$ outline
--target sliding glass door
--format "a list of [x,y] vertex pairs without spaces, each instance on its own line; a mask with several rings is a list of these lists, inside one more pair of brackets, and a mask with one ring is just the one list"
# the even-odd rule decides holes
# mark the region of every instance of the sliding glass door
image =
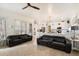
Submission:
[[14,30],[15,34],[18,34],[16,35],[21,34],[26,34],[27,32],[27,23],[22,21],[15,21]]
[[0,17],[0,48],[4,46],[5,45],[6,35],[6,21],[4,17]]
[[27,34],[27,23],[25,22],[21,22],[21,34]]

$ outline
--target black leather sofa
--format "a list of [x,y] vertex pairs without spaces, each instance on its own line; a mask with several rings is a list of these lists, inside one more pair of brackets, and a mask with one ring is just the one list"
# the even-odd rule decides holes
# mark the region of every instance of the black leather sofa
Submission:
[[44,35],[42,36],[41,37],[37,39],[37,44],[40,45],[48,46],[49,47],[61,50],[66,52],[69,53],[71,52],[71,46],[72,48],[71,41],[64,37],[60,36],[54,36]]
[[6,45],[9,47],[15,46],[22,43],[29,41],[33,40],[32,39],[32,36],[31,36],[27,34],[23,34],[19,35],[11,35],[7,37],[6,41]]

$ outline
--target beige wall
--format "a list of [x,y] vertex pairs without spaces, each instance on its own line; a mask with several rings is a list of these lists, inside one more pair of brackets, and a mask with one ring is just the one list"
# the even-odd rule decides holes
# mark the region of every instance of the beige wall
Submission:
[[[56,20],[58,16],[60,18],[62,18],[59,20],[64,20],[62,19],[66,20],[66,18],[70,18],[71,24],[72,26],[74,19],[73,21],[73,17],[77,14],[78,16],[79,12],[79,4],[50,4],[44,3],[46,4],[42,3],[44,4],[40,3],[36,4],[38,3],[35,4],[31,3],[31,4],[40,8],[40,10],[36,10],[32,8],[28,7],[27,9],[23,10],[22,9],[25,5],[26,7],[26,4],[22,4],[20,3],[18,4],[0,4],[0,15],[1,17],[5,17],[5,18],[7,21],[7,30],[11,29],[11,24],[14,24],[14,21],[17,20],[25,21],[29,24],[30,23],[34,24],[32,25],[35,26],[34,21],[38,22],[37,23],[36,29],[37,28],[39,28],[43,25],[41,24],[45,24],[42,26],[45,26],[47,29],[46,24],[46,23],[51,22],[51,23],[55,23],[54,26],[52,25],[52,29],[54,27],[54,28],[58,26],[57,23],[58,22],[60,21]],[[67,25],[64,21],[64,24],[63,22],[61,26],[65,26],[63,27],[67,28]],[[8,32],[7,33],[11,34],[13,30],[11,30]],[[28,28],[27,29],[28,31]]]
[[[13,27],[15,24],[16,19],[18,21],[26,22],[27,24],[33,23],[29,20],[32,20],[32,18],[28,17],[25,16],[20,14],[21,13],[18,13],[5,9],[0,8],[0,17],[4,17],[4,18],[6,21],[6,28],[7,32],[6,30],[8,36],[9,35],[14,34],[14,29]],[[28,25],[26,26],[28,27]],[[26,29],[28,30],[28,28]],[[27,22],[27,21],[28,21],[29,22]]]

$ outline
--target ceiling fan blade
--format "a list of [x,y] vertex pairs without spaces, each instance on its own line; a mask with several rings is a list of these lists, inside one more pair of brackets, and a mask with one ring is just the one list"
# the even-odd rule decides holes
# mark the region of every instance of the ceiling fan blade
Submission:
[[40,8],[33,6],[29,6],[35,9],[40,10]]
[[29,6],[25,6],[24,8],[21,9],[25,9]]

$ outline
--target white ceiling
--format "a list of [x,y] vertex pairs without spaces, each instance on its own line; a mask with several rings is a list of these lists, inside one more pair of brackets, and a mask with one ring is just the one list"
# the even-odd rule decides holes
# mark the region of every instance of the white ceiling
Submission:
[[40,8],[40,10],[39,11],[30,7],[26,8],[28,9],[23,10],[21,9],[27,5],[27,3],[0,3],[0,8],[8,9],[9,10],[13,11],[18,12],[25,15],[30,15],[40,12],[38,13],[43,13],[40,15],[46,15],[44,14],[48,13],[48,8],[51,6],[52,13],[50,14],[59,15],[69,15],[67,16],[77,13],[79,14],[79,4],[75,3],[77,4],[73,3],[75,4],[71,3],[70,4],[68,3],[63,4],[65,3],[61,4],[62,3],[54,3],[50,4],[44,3],[31,3],[31,4]]
[[44,10],[48,10],[46,9],[48,4],[43,4],[37,3],[39,4],[34,3],[36,4],[31,3],[31,4],[40,8],[40,10],[39,11],[30,7],[26,8],[28,9],[23,10],[21,9],[27,5],[27,3],[0,3],[0,8],[2,8],[13,11],[21,13],[26,15],[31,14],[34,12],[32,11],[36,12],[40,12],[40,11],[44,13],[46,11]]

